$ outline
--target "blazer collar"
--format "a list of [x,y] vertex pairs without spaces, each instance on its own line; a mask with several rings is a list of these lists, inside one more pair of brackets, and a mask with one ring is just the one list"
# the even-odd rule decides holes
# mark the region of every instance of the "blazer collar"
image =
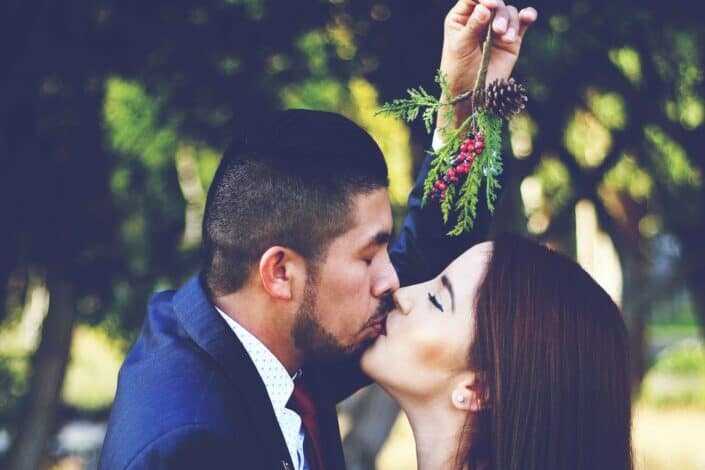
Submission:
[[263,382],[255,366],[242,344],[234,333],[214,308],[202,286],[200,276],[196,275],[175,293],[173,300],[174,311],[180,324],[193,341],[218,363],[223,372],[243,395],[248,406],[246,412],[250,413],[256,431],[261,434],[263,442],[269,446],[272,455],[279,455],[280,460],[286,460],[292,468],[289,453]]

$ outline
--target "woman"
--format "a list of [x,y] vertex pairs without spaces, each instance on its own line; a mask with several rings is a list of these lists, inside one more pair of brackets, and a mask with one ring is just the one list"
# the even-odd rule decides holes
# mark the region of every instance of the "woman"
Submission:
[[628,336],[618,308],[605,291],[578,265],[566,257],[525,239],[506,235],[493,242],[479,244],[462,254],[433,280],[398,290],[395,296],[397,307],[387,318],[386,331],[362,357],[362,368],[398,401],[409,419],[417,445],[417,458],[420,469],[573,469],[632,469],[630,437],[630,394],[626,354]]

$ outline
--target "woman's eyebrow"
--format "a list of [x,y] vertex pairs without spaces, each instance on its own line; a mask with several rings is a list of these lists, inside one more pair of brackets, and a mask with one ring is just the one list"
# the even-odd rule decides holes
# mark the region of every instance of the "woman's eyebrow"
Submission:
[[452,305],[452,310],[454,313],[455,309],[454,294],[451,282],[445,274],[444,273],[441,277],[441,281],[444,287],[446,287],[450,293]]

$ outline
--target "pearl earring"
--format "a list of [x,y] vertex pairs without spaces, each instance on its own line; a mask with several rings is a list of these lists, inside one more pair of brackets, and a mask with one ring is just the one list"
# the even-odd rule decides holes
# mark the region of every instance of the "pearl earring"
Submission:
[[456,402],[460,404],[463,404],[465,401],[465,396],[463,395],[456,395],[455,398]]

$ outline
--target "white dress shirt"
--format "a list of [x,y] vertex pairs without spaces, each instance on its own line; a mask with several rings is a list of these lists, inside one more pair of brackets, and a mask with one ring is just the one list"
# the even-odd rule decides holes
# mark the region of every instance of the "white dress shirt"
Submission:
[[250,357],[263,381],[287,446],[295,470],[308,470],[308,466],[304,456],[304,439],[305,435],[300,416],[286,406],[293,392],[294,386],[293,380],[285,368],[272,352],[256,337],[219,308],[215,308],[227,323],[240,341]]
[[433,134],[432,141],[432,150],[437,153],[440,149],[445,143],[443,138],[439,130],[435,129]]

